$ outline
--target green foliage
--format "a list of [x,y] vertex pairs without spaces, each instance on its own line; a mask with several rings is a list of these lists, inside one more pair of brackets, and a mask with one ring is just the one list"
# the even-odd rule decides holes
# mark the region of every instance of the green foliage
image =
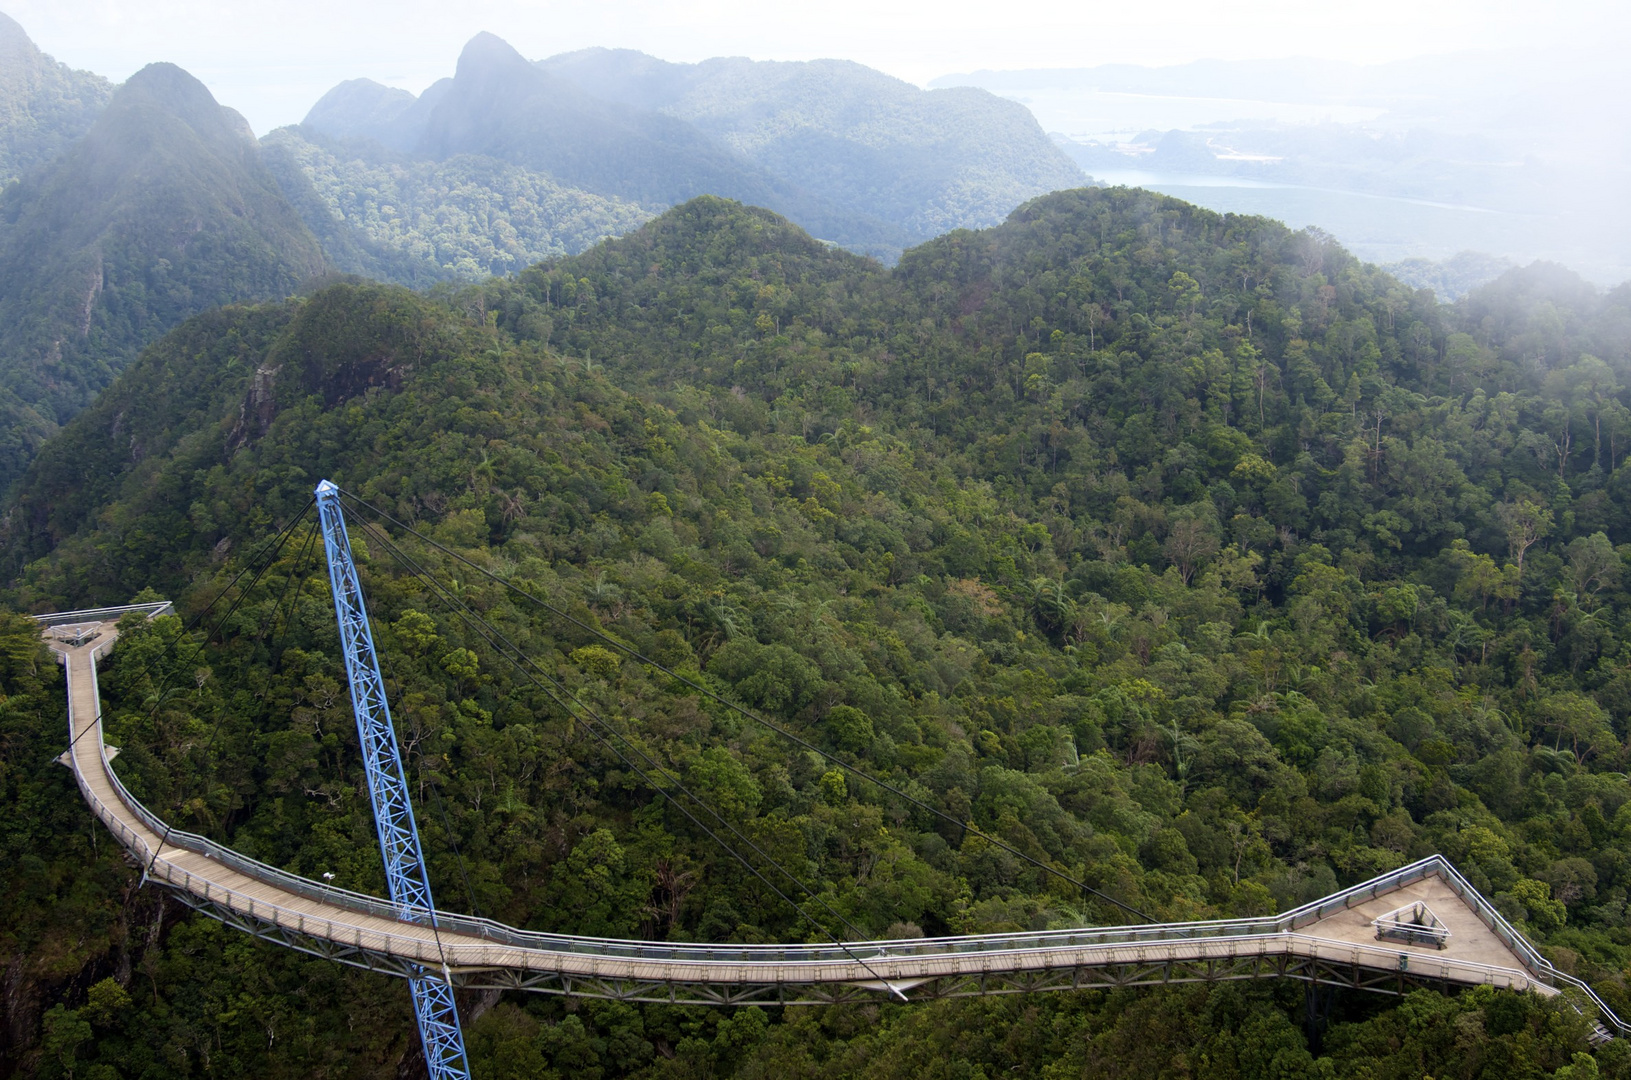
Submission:
[[588,49],[543,60],[542,67],[592,94],[686,119],[758,165],[876,218],[902,226],[907,236],[921,240],[951,229],[995,225],[1026,198],[1082,183],[1081,173],[1024,108],[974,87],[927,91],[850,61],[828,60],[793,63],[717,58],[698,64],[674,64],[627,50]]
[[617,653],[600,645],[589,645],[573,650],[570,655],[571,661],[588,673],[598,678],[609,679],[615,676],[621,666],[621,660]]
[[[769,213],[698,199],[625,238],[503,281],[427,299],[391,287],[336,285],[298,301],[200,316],[151,349],[40,454],[6,520],[15,607],[36,610],[118,601],[147,586],[193,611],[218,594],[324,475],[563,608],[1013,845],[1161,919],[1267,914],[1440,850],[1551,954],[1630,1014],[1631,787],[1625,776],[1631,703],[1626,442],[1590,353],[1616,373],[1631,367],[1622,293],[1565,300],[1554,279],[1498,283],[1526,315],[1438,307],[1315,236],[1120,189],[1063,193],[1030,203],[995,231],[950,235],[908,254],[894,271],[819,244]],[[487,1075],[713,1075],[1540,1076],[1566,1069],[1628,1075],[1621,1049],[1590,1050],[1584,1020],[1564,1003],[1495,992],[1342,1000],[1320,1047],[1304,1041],[1300,988],[1262,984],[769,1013],[504,999],[470,1023],[472,1048]],[[552,931],[746,943],[825,938],[528,683],[373,542],[358,551],[438,895],[445,905]],[[199,919],[118,929],[132,881],[58,769],[61,690],[16,621],[1,656],[7,696],[5,885],[24,902],[9,948],[28,965],[27,1054],[75,1063],[174,1075],[209,1061],[264,1075],[393,1069],[413,1037],[399,986],[299,959]],[[881,793],[413,543],[410,552],[657,762],[656,785],[681,780],[865,934],[904,937],[1121,921],[990,844]],[[304,528],[197,663],[156,662],[180,618],[129,626],[101,678],[120,776],[160,814],[274,864],[376,893],[381,882],[320,568],[298,561]],[[130,1000],[86,992],[110,972]],[[1448,350],[1456,333],[1474,340],[1477,362]]]
[[1529,923],[1542,932],[1560,928],[1566,920],[1567,913],[1564,905],[1551,897],[1549,884],[1523,877],[1513,884],[1511,894],[1527,914]]
[[16,21],[0,13],[0,190],[31,170],[55,158],[90,128],[98,112],[105,106],[112,89],[107,80],[85,71],[76,71],[40,52]]
[[374,246],[427,265],[435,276],[473,281],[493,274],[508,274],[548,257],[576,253],[609,236],[624,234],[649,219],[653,214],[629,202],[563,186],[544,174],[488,157],[463,155],[442,161],[399,159],[364,145],[339,144],[307,129],[283,128],[266,135],[261,144],[269,157],[283,157],[312,185],[325,211]]
[[972,87],[927,91],[852,62],[758,63],[737,57],[677,65],[627,50],[588,49],[529,64],[504,42],[484,33],[467,44],[456,74],[418,98],[360,78],[338,85],[313,107],[300,131],[269,135],[268,148],[286,151],[333,212],[377,241],[424,259],[461,278],[517,269],[534,259],[583,248],[600,237],[623,232],[654,212],[707,192],[777,209],[817,236],[893,261],[904,247],[950,229],[994,225],[1027,198],[1083,182],[1083,175],[1023,106]]
[[283,298],[326,267],[319,247],[264,168],[243,119],[216,104],[202,84],[172,65],[154,64],[135,74],[115,92],[84,137],[61,155],[0,192],[0,490],[15,482],[44,438],[88,403],[138,351],[186,318],[221,304]]
[[864,752],[870,749],[875,737],[875,729],[869,717],[861,710],[848,705],[838,705],[828,712],[825,722],[833,741],[839,748],[853,752]]

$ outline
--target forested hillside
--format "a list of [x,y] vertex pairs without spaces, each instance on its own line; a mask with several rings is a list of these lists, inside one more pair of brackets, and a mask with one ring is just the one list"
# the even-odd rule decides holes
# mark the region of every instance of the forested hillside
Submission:
[[1382,267],[1405,283],[1417,288],[1431,288],[1440,299],[1447,302],[1458,301],[1479,287],[1487,284],[1515,266],[1510,260],[1472,251],[1462,251],[1448,259],[1436,262],[1420,257],[1387,264]]
[[1077,166],[1045,134],[1025,106],[969,86],[928,92],[901,80],[849,61],[757,62],[740,57],[711,59],[698,64],[675,64],[629,50],[589,49],[540,60],[539,67],[600,97],[683,118],[776,175],[792,178],[885,220],[902,224],[914,238],[925,239],[953,228],[996,225],[1020,202],[1047,191],[1078,186],[1084,180]]
[[492,34],[479,34],[463,48],[455,74],[398,113],[399,99],[375,100],[377,87],[355,81],[340,85],[315,106],[307,123],[332,137],[384,136],[419,158],[435,161],[466,155],[492,159],[546,175],[562,186],[658,210],[701,194],[714,194],[771,206],[797,219],[817,235],[865,250],[894,255],[914,235],[902,225],[844,204],[801,178],[773,174],[683,119],[594,96],[530,63],[510,45]]
[[[661,661],[1120,901],[1164,920],[1273,912],[1435,851],[1444,853],[1553,958],[1631,1016],[1628,606],[1631,289],[1602,294],[1552,267],[1517,271],[1448,309],[1316,236],[1119,188],[1063,192],[1027,203],[996,229],[955,232],[910,251],[893,270],[822,244],[770,212],[699,198],[593,250],[435,300],[380,286],[338,285],[284,304],[209,312],[159,342],[41,452],[5,522],[13,606],[24,611],[124,600],[149,587],[194,612],[224,589],[324,476]],[[465,1002],[477,1076],[1589,1077],[1631,1075],[1624,1042],[1590,1050],[1583,1018],[1558,1002],[1492,992],[1339,998],[1331,1026],[1310,1044],[1298,986],[1232,985],[814,1010],[722,1010],[486,997]],[[141,892],[60,768],[62,689],[19,622],[0,625],[0,795],[6,811],[0,887],[22,903],[0,935],[10,996],[7,1066],[45,1075],[401,1075],[417,1053],[402,985],[259,944]],[[679,940],[770,941],[821,937],[497,658],[372,540],[360,558],[441,903],[535,929]],[[302,528],[217,639],[163,652],[180,620],[130,627],[102,680],[119,773],[163,816],[268,862],[369,892],[384,888],[340,677],[332,608]],[[913,935],[1106,923],[1126,917],[978,838],[873,789],[409,541],[407,550],[868,934]]]
[[[258,144],[241,117],[217,104],[203,85],[173,65],[152,64],[118,88],[89,73],[72,71],[39,51],[18,24],[0,14],[0,492],[15,482],[45,438],[87,403],[143,348],[183,319],[221,304],[279,299],[331,271],[418,287],[508,273],[628,231],[671,204],[702,194],[730,196],[783,211],[823,238],[890,260],[906,246],[950,225],[994,222],[1020,200],[1080,178],[1021,109],[974,90],[927,94],[855,65],[705,65],[676,108],[630,103],[616,86],[599,95],[580,87],[596,57],[576,55],[570,80],[527,61],[497,37],[482,34],[467,45],[456,74],[417,97],[360,80],[340,85],[313,108],[307,128],[280,130]],[[863,111],[883,105],[879,120],[857,126]]]
[[[459,155],[442,161],[409,158],[367,139],[335,140],[304,126],[279,129],[262,138],[262,152],[287,193],[298,203],[308,185],[314,200],[304,216],[327,231],[319,235],[331,260],[346,269],[384,280],[414,284],[413,273],[468,281],[512,273],[546,258],[581,252],[598,241],[630,231],[654,215],[635,203],[563,186],[545,173],[481,155]],[[401,266],[371,266],[366,259],[347,260],[342,246],[360,242],[370,251],[395,258]]]
[[0,192],[0,491],[19,476],[41,440],[90,401],[141,348],[187,317],[223,303],[283,298],[325,267],[322,251],[261,162],[254,138],[240,116],[218,105],[201,83],[174,65],[153,64],[134,75],[116,91],[82,140]]
[[20,25],[0,12],[0,189],[30,169],[54,158],[89,130],[93,121],[113,90],[107,80],[88,72],[75,71],[41,53]]
[[[822,239],[891,261],[907,246],[954,227],[995,224],[1024,199],[1083,182],[1082,173],[1046,136],[1024,107],[974,89],[927,92],[857,64],[829,61],[784,64],[720,58],[696,65],[672,64],[636,52],[593,49],[530,63],[500,38],[484,33],[465,46],[455,77],[438,82],[418,97],[361,78],[339,84],[313,107],[301,129],[347,143],[345,154],[307,171],[344,220],[414,248],[468,248],[459,226],[423,212],[423,199],[394,200],[379,175],[382,164],[423,175],[447,170],[470,192],[483,185],[514,198],[517,173],[559,189],[543,198],[522,193],[520,206],[544,202],[543,215],[516,214],[512,233],[534,251],[581,250],[574,227],[550,228],[552,214],[572,215],[586,224],[606,220],[621,202],[655,212],[700,194],[721,195],[776,209]],[[501,248],[511,222],[489,230]],[[479,212],[465,219],[479,235],[486,220]]]

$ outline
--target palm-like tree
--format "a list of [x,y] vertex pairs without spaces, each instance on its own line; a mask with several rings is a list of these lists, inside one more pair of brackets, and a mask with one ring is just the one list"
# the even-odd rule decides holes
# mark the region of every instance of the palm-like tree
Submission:
[[715,596],[703,603],[691,621],[695,629],[695,648],[699,658],[705,661],[708,655],[730,640],[741,635],[743,628],[743,618],[740,612],[732,606],[721,596]]
[[615,617],[621,614],[624,606],[624,595],[620,587],[614,583],[607,581],[603,570],[587,591],[587,599],[592,606]]
[[1039,577],[1030,582],[1026,588],[1029,609],[1040,625],[1051,631],[1062,631],[1073,623],[1076,613],[1076,604],[1069,595],[1062,580]]

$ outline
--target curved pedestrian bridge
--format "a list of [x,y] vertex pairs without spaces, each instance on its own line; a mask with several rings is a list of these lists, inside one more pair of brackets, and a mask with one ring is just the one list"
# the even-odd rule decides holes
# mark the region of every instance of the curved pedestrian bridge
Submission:
[[145,879],[163,884],[191,906],[261,938],[346,963],[403,976],[438,970],[459,987],[521,989],[625,1000],[729,1004],[824,1003],[891,996],[912,1000],[979,994],[1278,977],[1384,992],[1477,985],[1569,995],[1581,1010],[1600,1019],[1599,1036],[1628,1030],[1586,985],[1554,969],[1445,859],[1436,855],[1277,917],[825,945],[748,946],[624,941],[527,932],[490,921],[442,912],[410,922],[390,903],[292,875],[246,858],[206,838],[171,829],[126,792],[109,764],[116,750],[103,742],[95,664],[116,643],[116,620],[134,610],[152,617],[168,605],[141,605],[40,617],[49,645],[67,669],[71,748],[64,756],[89,806],[143,869]]

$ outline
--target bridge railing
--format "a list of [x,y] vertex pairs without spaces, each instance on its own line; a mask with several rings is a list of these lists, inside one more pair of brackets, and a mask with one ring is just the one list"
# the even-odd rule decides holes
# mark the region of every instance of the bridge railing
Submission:
[[1438,876],[1471,907],[1490,930],[1539,974],[1554,971],[1552,967],[1514,927],[1441,855],[1433,855],[1364,883],[1275,917],[1286,929],[1296,929],[1430,876]]
[[[103,769],[123,807],[166,846],[192,851],[281,891],[384,920],[426,924],[508,948],[680,963],[847,963],[942,955],[1091,947],[1155,945],[1207,939],[1245,944],[1271,936],[1301,936],[1298,929],[1428,876],[1440,876],[1523,961],[1536,982],[1583,996],[1604,1022],[1625,1036],[1631,1029],[1584,981],[1557,970],[1442,857],[1433,855],[1374,880],[1279,915],[1229,920],[845,943],[841,945],[710,945],[579,937],[518,929],[489,919],[418,909],[405,921],[399,908],[377,898],[317,882],[267,865],[202,836],[170,827],[129,792],[112,768],[100,733],[101,717],[98,712],[96,740]],[[325,923],[331,930],[342,925],[227,889],[179,869],[181,887],[210,899],[233,896],[288,925]],[[121,842],[151,866],[156,854],[152,846],[100,802],[76,769],[82,793]],[[424,952],[424,938],[387,934],[375,936],[412,943],[411,949]],[[1395,956],[1399,951],[1355,944],[1356,956],[1373,952]],[[100,706],[94,658],[90,666],[94,701]],[[1512,971],[1454,960],[1458,968]],[[347,940],[351,934],[341,932],[335,940]]]
[[[1278,916],[1137,926],[854,942],[837,945],[714,945],[581,937],[523,930],[487,919],[436,911],[434,924],[443,930],[481,939],[510,948],[670,962],[828,962],[1077,947],[1154,945],[1193,940],[1229,940],[1237,942],[1295,933],[1301,927],[1391,888],[1437,874],[1454,875],[1457,891],[1482,900],[1441,857],[1435,856],[1404,868],[1381,880]],[[197,834],[171,829],[130,794],[109,769],[120,800],[169,846],[194,851],[221,865],[289,893],[383,919],[402,921],[397,907],[381,900],[273,868]],[[1566,984],[1585,991],[1613,1024],[1624,1027],[1587,985],[1561,973],[1527,946],[1520,952],[1536,981],[1548,985]],[[1528,946],[1496,912],[1483,913],[1497,919],[1519,943]],[[1395,957],[1398,950],[1356,945]],[[412,922],[429,923],[430,913],[422,910]]]
[[1631,1034],[1631,1027],[1615,1013],[1587,983],[1556,968],[1475,888],[1442,855],[1433,855],[1360,885],[1278,916],[1286,930],[1294,930],[1428,876],[1438,876],[1470,907],[1491,932],[1519,957],[1540,982],[1555,989],[1571,991],[1583,995],[1605,1023],[1623,1036]]
[[115,621],[124,615],[133,612],[140,612],[151,618],[171,612],[173,608],[170,600],[146,603],[60,612],[29,616],[45,627],[82,623]]

